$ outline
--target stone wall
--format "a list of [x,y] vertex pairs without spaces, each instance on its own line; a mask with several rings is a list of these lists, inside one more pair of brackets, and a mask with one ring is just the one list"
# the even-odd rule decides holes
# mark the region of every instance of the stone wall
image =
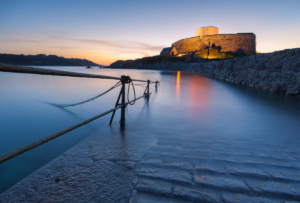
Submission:
[[189,52],[200,51],[210,44],[210,45],[215,44],[215,46],[221,46],[221,52],[227,52],[234,51],[234,52],[238,49],[242,49],[246,52],[256,52],[256,36],[252,33],[246,33],[242,34],[230,34],[212,35],[204,36],[202,40],[200,37],[194,37],[180,40],[172,44],[173,48],[174,46],[178,52],[179,53]]
[[271,53],[261,54],[220,61],[216,61],[204,63],[187,63],[181,62],[169,63],[171,62],[148,64],[141,64],[121,62],[110,65],[113,68],[147,69],[164,70],[171,70],[190,71],[213,78],[224,80],[229,82],[236,83],[275,92],[284,92],[288,94],[300,95],[300,48],[294,49],[284,50]]
[[202,40],[202,43],[207,44],[215,44],[215,46],[221,46],[221,52],[226,52],[235,51],[238,49],[242,49],[246,52],[256,52],[256,36],[253,34],[221,34],[223,35],[204,36]]
[[285,50],[266,54],[260,54],[253,56],[244,57],[228,60],[199,64],[193,67],[193,72],[215,78],[253,87],[261,88],[265,90],[274,91],[285,92],[288,94],[299,94],[300,86],[300,49],[293,49],[289,50]]
[[172,44],[172,47],[175,47],[178,53],[190,52],[199,51],[205,48],[207,45],[203,44],[201,39],[199,38],[201,37],[191,37],[193,38],[188,38],[180,40]]

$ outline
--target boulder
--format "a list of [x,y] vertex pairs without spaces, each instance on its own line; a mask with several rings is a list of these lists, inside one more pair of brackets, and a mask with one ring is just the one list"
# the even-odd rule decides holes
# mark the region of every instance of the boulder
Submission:
[[283,67],[283,63],[282,62],[278,62],[280,63],[270,65],[269,69],[271,73],[272,72],[281,72],[281,71]]
[[291,71],[292,69],[291,63],[289,62],[287,62],[283,64],[283,68],[282,71],[286,72],[287,71]]
[[285,72],[281,74],[278,78],[279,81],[282,82],[287,82],[292,78],[294,74],[293,73]]
[[286,94],[298,94],[300,89],[300,82],[298,80],[294,79],[287,85],[287,90]]
[[279,55],[276,55],[272,57],[269,61],[269,65],[271,65],[278,64],[280,61],[279,57],[277,56]]
[[258,70],[264,70],[268,69],[265,63],[261,62],[260,62],[256,65],[255,69]]
[[297,73],[300,72],[300,61],[299,61],[293,65],[293,71]]

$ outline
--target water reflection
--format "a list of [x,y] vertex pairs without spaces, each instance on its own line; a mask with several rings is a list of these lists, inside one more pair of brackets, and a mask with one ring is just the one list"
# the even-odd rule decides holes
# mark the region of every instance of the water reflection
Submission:
[[179,98],[180,96],[180,71],[177,72],[176,88],[176,97]]
[[[87,126],[82,127],[5,163],[0,165],[0,192],[4,190],[75,145],[94,130],[95,128],[104,148],[109,141],[110,145],[106,147],[107,153],[119,149],[118,155],[127,159],[137,159],[138,155],[133,153],[136,149],[144,150],[141,144],[150,143],[157,145],[163,142],[167,145],[177,140],[184,148],[188,148],[196,139],[199,144],[206,140],[208,148],[213,146],[215,141],[228,143],[234,145],[239,141],[247,142],[248,147],[255,147],[262,143],[277,145],[283,148],[298,149],[300,145],[299,140],[300,107],[298,98],[290,99],[284,95],[268,93],[253,89],[214,80],[191,73],[184,72],[98,69],[86,69],[82,67],[51,67],[56,69],[114,76],[129,75],[133,78],[142,79],[158,80],[162,82],[157,93],[153,84],[150,89],[151,95],[149,101],[141,99],[133,106],[128,106],[126,113],[126,131],[119,131],[120,111],[116,112],[112,126],[108,125],[111,115],[106,116],[91,123],[91,128]],[[86,119],[113,108],[120,90],[118,88],[98,99],[80,106],[66,108],[67,112],[39,101],[58,103],[73,103],[87,99],[106,90],[116,83],[115,81],[91,79],[4,73],[0,73],[0,153],[2,154],[28,143],[79,122],[79,118]],[[142,95],[145,89],[144,85],[136,85],[136,96]],[[178,154],[177,159],[183,159]],[[99,154],[106,154],[99,150]]]
[[195,109],[204,110],[207,108],[208,108],[210,101],[210,96],[213,83],[212,85],[212,81],[204,77],[200,76],[196,74],[192,74],[190,82],[190,86],[188,87],[189,93],[189,97],[188,102],[189,100],[189,108],[191,113],[196,113]]

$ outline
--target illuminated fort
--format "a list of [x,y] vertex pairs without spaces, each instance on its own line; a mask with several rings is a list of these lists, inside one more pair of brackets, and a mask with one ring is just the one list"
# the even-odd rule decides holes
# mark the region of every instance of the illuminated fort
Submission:
[[192,53],[199,57],[205,58],[209,54],[213,58],[226,58],[234,55],[235,54],[244,54],[248,55],[256,53],[256,35],[253,33],[247,33],[225,34],[219,34],[219,28],[212,26],[208,27],[204,27],[197,29],[195,37],[183,39],[173,43],[171,47],[164,48],[159,55],[168,56],[180,56]]

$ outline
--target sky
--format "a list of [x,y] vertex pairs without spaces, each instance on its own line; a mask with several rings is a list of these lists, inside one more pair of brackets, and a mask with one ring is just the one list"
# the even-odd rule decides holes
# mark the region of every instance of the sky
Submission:
[[149,56],[158,55],[163,47],[169,47],[172,43],[181,39],[195,36],[198,28],[206,26],[215,26],[219,28],[220,34],[230,33],[253,32],[256,36],[258,52],[271,52],[284,49],[300,47],[300,0],[215,0],[211,1],[193,0],[153,0],[149,1],[141,0],[31,0],[0,0],[0,53],[32,55],[39,54],[56,55],[68,58],[84,58],[103,65],[108,65],[117,60],[135,59]]

